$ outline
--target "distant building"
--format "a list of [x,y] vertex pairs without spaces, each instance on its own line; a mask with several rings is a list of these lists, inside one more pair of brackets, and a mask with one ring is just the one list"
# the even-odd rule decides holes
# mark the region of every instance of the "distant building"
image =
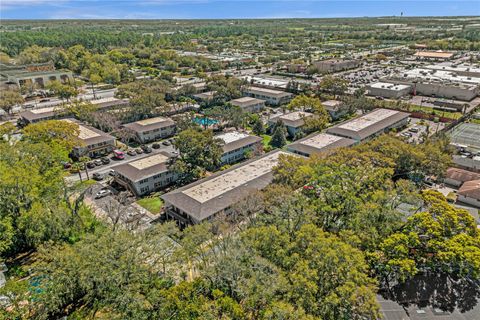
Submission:
[[50,82],[55,80],[64,83],[73,83],[73,77],[71,71],[55,70],[53,63],[44,63],[42,64],[18,65],[10,65],[0,64],[0,78],[3,86],[7,86],[10,84],[20,87],[30,84],[34,84],[39,88],[43,88]]
[[221,159],[222,165],[227,164],[231,164],[239,161],[245,158],[247,152],[251,152],[254,154],[258,154],[262,149],[262,138],[257,136],[251,135],[244,133],[233,131],[214,136],[216,138],[222,140],[224,144],[223,147],[223,153]]
[[344,103],[342,101],[336,100],[329,100],[322,102],[322,106],[326,109],[332,119],[333,120],[337,120],[346,114],[347,110],[346,108],[343,108]]
[[480,180],[471,180],[473,181],[468,181],[464,183],[463,184],[460,188],[457,193],[457,201],[458,201],[469,204],[475,207],[480,208]]
[[297,111],[270,118],[268,122],[269,126],[272,127],[278,122],[282,122],[285,126],[290,137],[294,137],[297,133],[301,131],[305,123],[303,119],[315,116],[313,113],[305,112],[301,111]]
[[332,73],[357,68],[361,66],[361,61],[359,60],[345,60],[335,59],[332,59],[328,60],[322,60],[313,62],[313,64],[318,71],[318,72],[323,73]]
[[414,57],[420,60],[442,61],[449,60],[453,58],[455,54],[451,52],[437,51],[417,51],[414,55]]
[[173,183],[177,179],[177,174],[168,169],[170,156],[167,152],[160,152],[147,157],[112,167],[115,172],[114,178],[115,182],[123,186],[134,193],[135,195],[140,196],[159,190]]
[[249,112],[257,112],[265,108],[265,101],[263,100],[250,97],[243,97],[241,98],[235,99],[230,101],[229,103],[235,106],[242,108],[242,110]]
[[209,91],[207,92],[203,92],[193,95],[194,98],[199,101],[209,101],[213,99],[216,93],[216,91]]
[[355,140],[356,141],[363,141],[374,137],[390,130],[408,125],[409,113],[386,109],[377,109],[373,111],[354,119],[335,126],[328,129],[327,133]]
[[278,160],[281,155],[290,155],[292,154],[279,150],[275,150],[258,158],[252,159],[223,171],[216,173],[211,176],[170,192],[161,196],[165,203],[166,213],[168,219],[175,220],[180,227],[186,227],[187,225],[200,223],[206,220],[210,220],[222,213],[227,214],[231,213],[231,207],[249,195],[250,193],[264,188],[271,183],[273,176],[272,169],[278,164]]
[[392,98],[397,99],[403,96],[406,96],[410,94],[412,90],[412,85],[400,84],[396,84],[384,82],[376,82],[378,83],[373,83],[367,86],[368,94],[372,96],[378,96],[386,98]]
[[444,181],[445,183],[456,187],[460,187],[463,183],[474,180],[480,180],[480,173],[476,173],[469,171],[457,168],[452,167],[447,169],[446,177],[445,177]]
[[275,106],[288,103],[292,98],[294,94],[282,91],[252,86],[245,89],[244,94],[247,96],[263,100],[269,104]]
[[292,143],[287,146],[287,151],[298,154],[304,156],[311,156],[311,155],[333,150],[337,148],[350,146],[356,143],[354,140],[333,135],[324,133],[315,133],[302,139],[296,141]]
[[72,157],[78,159],[81,157],[86,156],[94,158],[107,155],[113,151],[115,147],[115,138],[112,136],[97,129],[83,124],[76,120],[72,119],[65,119],[64,121],[77,124],[79,127],[79,134],[78,138],[81,142],[81,145],[74,147],[72,151]]
[[154,118],[146,119],[131,123],[123,125],[126,128],[130,130],[135,134],[137,138],[140,143],[145,143],[173,136],[175,133],[176,127],[175,123],[171,118],[158,117]]

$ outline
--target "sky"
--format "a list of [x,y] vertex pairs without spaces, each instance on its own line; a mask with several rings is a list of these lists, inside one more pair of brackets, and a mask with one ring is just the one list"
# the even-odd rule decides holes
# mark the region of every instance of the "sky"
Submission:
[[425,1],[411,0],[356,1],[340,0],[335,1],[325,0],[230,0],[0,0],[0,19],[205,19],[238,18],[311,18],[354,17],[398,16],[403,12],[404,16],[480,16],[480,0],[429,0]]

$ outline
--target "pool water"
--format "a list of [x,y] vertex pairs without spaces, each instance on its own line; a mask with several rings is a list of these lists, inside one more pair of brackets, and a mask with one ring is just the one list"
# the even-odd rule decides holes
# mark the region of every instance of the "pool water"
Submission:
[[214,125],[218,123],[218,120],[207,118],[203,118],[197,117],[193,119],[194,122],[200,125],[205,126],[209,126]]

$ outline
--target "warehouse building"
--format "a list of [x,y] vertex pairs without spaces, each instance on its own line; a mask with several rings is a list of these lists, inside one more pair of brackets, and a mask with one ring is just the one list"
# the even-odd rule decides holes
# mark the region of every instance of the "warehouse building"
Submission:
[[81,157],[86,156],[93,158],[99,157],[107,155],[113,151],[115,147],[115,138],[112,136],[97,129],[83,124],[73,119],[65,119],[64,121],[77,124],[79,127],[79,134],[78,138],[81,142],[81,145],[74,147],[71,154],[73,158],[78,159]]
[[367,140],[379,135],[392,129],[399,128],[407,125],[409,117],[409,113],[386,109],[375,109],[375,110],[352,120],[343,123],[328,129],[327,133],[355,140],[356,142]]
[[344,147],[353,146],[356,142],[354,140],[325,133],[315,133],[292,143],[287,146],[287,150],[294,153],[307,157],[311,155],[333,150],[337,148]]
[[414,55],[414,57],[418,60],[442,61],[450,60],[454,57],[454,53],[450,52],[438,51],[417,51]]
[[258,112],[265,108],[265,101],[260,99],[249,97],[244,97],[236,99],[235,99],[228,102],[234,106],[241,107],[243,111],[250,112]]
[[175,220],[181,228],[207,220],[211,220],[216,216],[223,213],[227,214],[231,212],[231,207],[249,195],[250,193],[264,188],[270,184],[273,178],[273,174],[272,169],[278,164],[278,160],[281,155],[291,155],[291,154],[280,150],[276,150],[257,158],[253,159],[225,170],[203,179],[168,193],[161,196],[165,203],[166,212],[167,218]]
[[177,174],[169,170],[169,163],[171,156],[166,152],[163,151],[144,158],[119,165],[112,168],[115,172],[114,177],[115,182],[133,192],[137,196],[142,196],[166,187],[174,182],[177,178]]
[[272,128],[278,122],[282,122],[285,126],[290,137],[295,137],[296,134],[301,131],[305,123],[304,119],[315,116],[313,113],[306,112],[300,111],[293,112],[277,116],[271,118],[268,122],[269,127]]
[[462,64],[455,65],[451,63],[440,63],[438,64],[437,64],[425,66],[426,69],[437,70],[442,70],[451,72],[461,76],[474,77],[480,77],[480,68],[474,65]]
[[261,153],[262,147],[262,138],[260,137],[236,131],[232,131],[234,132],[229,132],[218,135],[214,137],[223,141],[223,153],[221,157],[221,161],[222,165],[234,163],[244,159],[248,153],[256,154],[257,155]]
[[322,60],[313,62],[313,64],[318,71],[318,72],[323,73],[333,73],[351,69],[357,68],[361,66],[361,61],[359,60],[345,60],[332,59],[328,60]]
[[247,96],[263,100],[269,104],[275,106],[288,103],[292,98],[294,94],[282,91],[252,86],[243,91],[246,96]]
[[131,123],[125,124],[124,127],[132,131],[136,135],[137,139],[140,143],[145,143],[159,140],[165,138],[173,136],[175,133],[176,127],[175,123],[172,119],[163,117],[157,117],[153,118],[147,119]]
[[410,94],[412,90],[412,86],[404,84],[396,84],[384,82],[376,82],[378,83],[373,83],[367,86],[368,94],[372,96],[378,96],[386,98],[390,98],[397,99],[401,97],[406,96]]
[[412,91],[414,95],[419,94],[429,96],[468,101],[474,99],[480,92],[480,78],[476,77],[462,76],[452,72],[441,70],[437,70],[423,69],[419,68],[405,71],[403,74],[386,79],[387,82],[398,84],[412,85]]

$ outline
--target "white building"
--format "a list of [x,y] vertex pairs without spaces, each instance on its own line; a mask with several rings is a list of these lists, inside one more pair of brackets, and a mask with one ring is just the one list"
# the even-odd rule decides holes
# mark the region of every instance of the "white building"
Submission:
[[328,129],[327,133],[355,140],[356,141],[363,141],[372,138],[390,130],[408,125],[409,113],[386,109],[377,109],[373,111],[354,119],[335,126]]
[[229,103],[235,106],[239,107],[243,110],[247,112],[258,112],[265,108],[265,101],[263,100],[250,97],[243,97],[241,98],[240,98],[229,101]]
[[313,154],[318,154],[324,152],[331,151],[338,148],[342,147],[346,147],[354,145],[356,141],[346,138],[324,133],[315,133],[302,139],[298,140],[287,146],[287,151],[298,154],[304,156],[310,156]]
[[245,95],[251,97],[259,99],[264,100],[269,104],[275,106],[288,103],[292,98],[294,94],[282,91],[252,86],[247,88],[244,92]]
[[220,134],[214,137],[223,141],[223,153],[221,157],[222,165],[227,164],[231,164],[239,161],[245,159],[246,154],[250,152],[255,155],[259,155],[262,150],[262,138],[257,136],[247,134],[240,132],[234,131]]
[[368,94],[372,96],[378,96],[386,98],[392,98],[397,99],[403,96],[410,94],[412,90],[412,85],[400,84],[396,84],[384,82],[376,82],[378,83],[373,83],[367,86]]
[[97,129],[83,124],[73,119],[65,119],[64,121],[77,124],[79,128],[79,133],[78,138],[81,142],[81,145],[74,147],[72,151],[72,156],[77,159],[81,157],[86,156],[93,158],[107,155],[112,152],[115,148],[115,138],[112,136]]
[[175,123],[172,119],[163,117],[156,117],[126,124],[125,123],[124,127],[132,131],[136,136],[139,142],[144,143],[155,141],[165,138],[173,136],[175,133],[176,127]]
[[139,196],[144,195],[163,188],[171,184],[176,180],[177,175],[168,169],[170,156],[167,152],[160,152],[146,157],[116,166],[112,167],[115,172],[114,178],[115,182],[123,186],[128,190],[132,191],[135,195]]

